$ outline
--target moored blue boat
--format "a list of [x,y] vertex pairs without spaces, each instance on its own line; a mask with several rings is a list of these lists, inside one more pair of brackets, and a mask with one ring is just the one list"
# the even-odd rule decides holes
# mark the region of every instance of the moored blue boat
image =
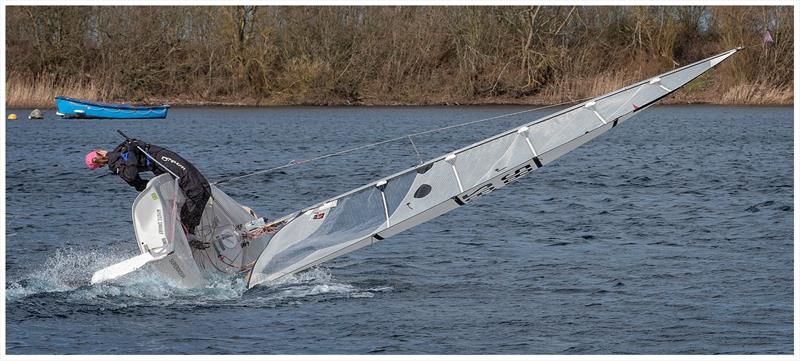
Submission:
[[137,106],[125,104],[108,104],[98,103],[72,98],[58,96],[55,99],[57,110],[57,114],[65,118],[99,118],[122,119],[162,119],[166,117],[169,107],[168,105],[152,106]]

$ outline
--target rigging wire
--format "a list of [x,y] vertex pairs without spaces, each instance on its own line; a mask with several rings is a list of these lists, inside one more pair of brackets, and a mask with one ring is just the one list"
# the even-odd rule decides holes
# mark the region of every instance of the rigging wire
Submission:
[[419,162],[419,164],[423,164],[424,162],[415,144],[411,135],[409,135],[408,138],[412,147],[414,150]]
[[303,160],[292,160],[286,164],[265,169],[237,176],[222,179],[210,184],[216,185],[256,175],[269,173],[286,168],[316,161],[345,154],[364,149],[402,140],[408,138],[413,146],[419,160],[423,163],[422,159],[413,141],[412,137],[466,126],[479,123],[541,110],[580,102],[591,99],[596,97],[588,97],[525,110],[481,119],[423,131],[404,135],[393,138],[380,141],[338,151]]

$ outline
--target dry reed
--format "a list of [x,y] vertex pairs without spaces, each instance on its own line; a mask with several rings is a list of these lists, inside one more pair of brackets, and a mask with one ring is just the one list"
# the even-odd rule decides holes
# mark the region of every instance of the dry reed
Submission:
[[723,92],[718,103],[727,104],[747,104],[770,105],[781,105],[793,103],[793,91],[792,87],[787,87],[782,89],[772,87],[762,83],[745,83],[738,84]]
[[102,101],[106,100],[108,92],[101,89],[92,82],[83,83],[72,79],[61,79],[51,74],[41,75],[37,77],[16,73],[12,73],[8,75],[6,83],[6,106],[11,107],[46,108],[54,107],[54,100],[55,96],[65,96],[93,100]]

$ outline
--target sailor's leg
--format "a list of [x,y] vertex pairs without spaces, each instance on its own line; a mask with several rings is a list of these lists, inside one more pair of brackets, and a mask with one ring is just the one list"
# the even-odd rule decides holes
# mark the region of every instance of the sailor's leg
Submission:
[[186,227],[189,234],[194,234],[195,228],[200,224],[203,212],[211,194],[210,189],[204,186],[202,190],[196,191],[190,191],[186,192],[186,200],[180,212],[181,221]]

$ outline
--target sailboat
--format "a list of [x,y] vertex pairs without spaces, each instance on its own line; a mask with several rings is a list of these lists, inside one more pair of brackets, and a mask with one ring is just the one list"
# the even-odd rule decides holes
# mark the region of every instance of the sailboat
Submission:
[[739,47],[594,98],[427,161],[418,166],[378,179],[363,186],[320,202],[270,222],[258,216],[253,210],[238,203],[215,186],[196,234],[210,246],[203,250],[191,249],[177,219],[183,197],[174,179],[166,174],[153,178],[133,203],[133,220],[140,255],[98,271],[92,276],[92,284],[112,280],[151,263],[157,271],[183,288],[203,286],[208,272],[245,276],[248,288],[274,282],[360,248],[386,239],[489,194],[554,161],[570,151],[612,129],[716,66],[743,48]]

